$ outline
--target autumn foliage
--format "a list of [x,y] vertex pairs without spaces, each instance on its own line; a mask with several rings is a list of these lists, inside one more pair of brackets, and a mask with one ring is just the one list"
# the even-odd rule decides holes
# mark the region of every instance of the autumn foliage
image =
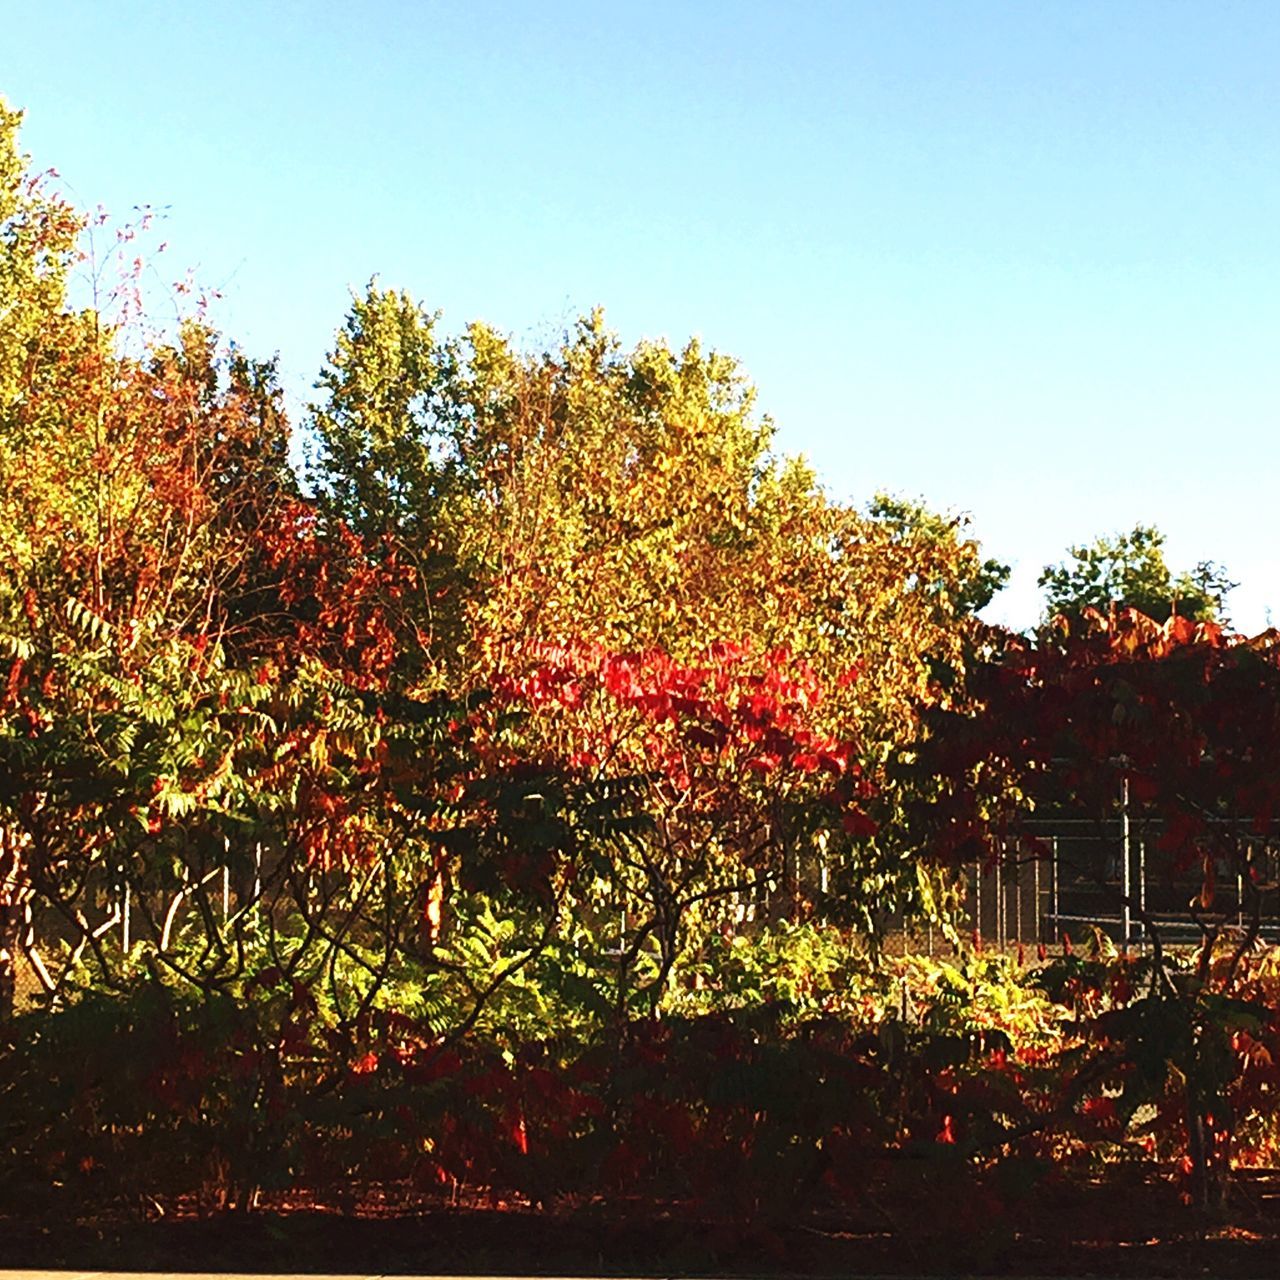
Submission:
[[[13,1202],[36,1210],[250,1206],[271,1195],[329,1196],[350,1205],[370,1186],[455,1198],[460,1187],[546,1206],[603,1195],[751,1220],[848,1207],[942,1170],[999,1213],[998,1171],[1118,1159],[1188,1160],[1203,1201],[1235,1163],[1273,1159],[1280,1034],[1274,961],[1259,951],[1270,839],[1280,812],[1280,648],[1177,618],[1087,615],[1030,639],[984,629],[974,616],[1003,576],[954,521],[887,497],[862,510],[832,501],[800,461],[778,459],[737,364],[698,345],[621,347],[596,313],[578,323],[555,351],[530,356],[484,325],[446,337],[437,316],[375,284],[353,304],[302,424],[310,463],[297,474],[276,370],[223,341],[198,303],[164,332],[151,331],[137,234],[121,230],[106,262],[84,256],[89,226],[16,151],[17,116],[0,113],[0,1097],[0,1169]],[[1045,955],[1039,969],[964,951],[931,966],[882,954],[889,919],[926,922],[954,942],[960,869],[977,859],[1040,856],[1032,816],[1056,805],[1107,818],[1122,787],[1174,872],[1197,869],[1199,945],[1187,958],[1149,924],[1149,953]],[[1221,877],[1240,878],[1252,914],[1233,923],[1214,904]]]

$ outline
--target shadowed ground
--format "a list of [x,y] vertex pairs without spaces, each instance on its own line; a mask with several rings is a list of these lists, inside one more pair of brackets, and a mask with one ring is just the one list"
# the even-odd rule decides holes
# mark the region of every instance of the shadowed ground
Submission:
[[1229,1280],[1273,1276],[1280,1258],[1280,1174],[1242,1173],[1230,1208],[1214,1222],[1197,1222],[1168,1181],[1135,1170],[1117,1172],[1104,1183],[1036,1190],[1014,1209],[983,1216],[974,1204],[947,1203],[946,1192],[908,1204],[875,1203],[834,1220],[750,1226],[700,1219],[676,1206],[660,1214],[590,1204],[541,1213],[522,1206],[448,1208],[367,1203],[346,1214],[325,1206],[285,1207],[245,1215],[167,1216],[159,1221],[58,1224],[0,1219],[0,1265],[23,1275],[59,1267],[79,1276],[110,1269],[151,1272],[325,1275],[543,1276],[712,1275],[942,1275],[1176,1277],[1208,1276]]

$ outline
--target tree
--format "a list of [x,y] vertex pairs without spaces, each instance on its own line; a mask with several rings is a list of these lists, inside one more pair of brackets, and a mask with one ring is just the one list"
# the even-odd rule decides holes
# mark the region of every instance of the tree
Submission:
[[960,634],[1005,578],[1003,566],[982,559],[960,521],[882,494],[866,511],[830,499],[804,461],[773,453],[774,425],[756,411],[754,389],[735,360],[691,342],[677,351],[664,342],[643,342],[625,351],[598,311],[580,319],[553,350],[529,355],[489,327],[474,323],[458,339],[441,335],[438,318],[407,296],[375,286],[356,299],[318,384],[324,398],[311,407],[309,480],[323,512],[362,536],[377,555],[395,549],[418,568],[420,595],[404,603],[437,671],[482,687],[493,673],[517,675],[525,646],[569,638],[619,651],[659,646],[677,659],[695,657],[716,641],[754,637],[766,647],[786,647],[833,679],[853,660],[864,667],[857,695],[872,742],[910,722],[910,703],[945,665],[961,662]]
[[44,338],[61,319],[68,274],[76,259],[78,238],[85,220],[49,186],[49,175],[31,172],[30,159],[19,150],[18,137],[23,113],[9,109],[0,97],[0,413],[13,413],[18,385],[29,365],[40,362]]
[[[913,735],[920,701],[959,696],[974,616],[1004,579],[1004,567],[983,558],[961,521],[883,494],[865,510],[830,499],[804,461],[775,455],[773,424],[755,409],[755,392],[737,362],[692,340],[679,349],[659,341],[624,348],[599,311],[580,318],[554,349],[528,354],[487,326],[474,324],[458,339],[441,335],[438,318],[404,294],[373,286],[356,300],[318,384],[324,396],[311,410],[312,457],[309,477],[323,511],[365,536],[374,555],[398,554],[419,571],[418,587],[400,602],[425,655],[423,680],[454,689],[482,689],[535,675],[549,646],[582,647],[616,655],[659,650],[676,663],[697,664],[714,645],[752,641],[763,652],[784,650],[811,668],[827,692],[814,729],[859,743],[873,772]],[[910,904],[918,876],[909,849],[894,854],[895,873],[879,858],[860,891],[888,908]]]
[[636,799],[635,822],[612,847],[609,861],[596,861],[597,886],[581,883],[584,907],[602,892],[625,922],[619,944],[617,1005],[624,1010],[633,966],[648,941],[658,945],[658,962],[646,997],[655,1011],[689,938],[691,919],[700,915],[704,934],[726,925],[728,899],[762,904],[771,894],[791,918],[809,917],[817,900],[845,898],[849,875],[865,874],[867,857],[860,845],[876,828],[862,807],[870,792],[852,741],[840,741],[817,728],[826,691],[809,666],[781,650],[761,652],[744,645],[714,644],[694,663],[675,662],[661,650],[617,654],[577,643],[544,645],[541,664],[524,678],[500,682],[498,699],[541,722],[527,750],[544,753],[565,772],[579,771],[596,789],[624,784]]
[[[22,432],[29,383],[45,376],[48,345],[57,344],[68,272],[73,262],[82,219],[49,188],[46,176],[29,172],[29,159],[19,150],[18,133],[23,114],[9,109],[0,98],[0,472],[28,446]],[[21,916],[21,839],[0,816],[0,1018],[12,1005],[14,993],[14,958]],[[8,490],[0,478],[0,523],[26,543],[31,534],[22,532],[27,516],[18,494]],[[21,608],[23,594],[11,581],[0,580],[0,620],[5,621]],[[0,655],[15,665],[23,660],[20,648],[13,640],[0,639]]]
[[753,414],[754,394],[734,362],[691,343],[681,353],[651,342],[625,354],[598,312],[581,319],[555,350],[527,356],[491,328],[473,323],[460,339],[437,336],[438,319],[406,296],[373,286],[354,305],[318,384],[326,396],[312,408],[308,431],[315,443],[309,477],[325,510],[363,536],[388,537],[421,568],[423,590],[416,619],[437,663],[456,673],[476,670],[475,635],[483,635],[493,662],[531,637],[575,633],[618,645],[701,646],[692,633],[735,615],[755,583],[743,581],[744,554],[776,532],[796,504],[810,501],[811,476],[776,465],[766,452],[772,428]]
[[1046,612],[1049,619],[1059,615],[1077,617],[1088,607],[1107,614],[1112,608],[1131,608],[1160,622],[1175,614],[1195,621],[1222,620],[1225,597],[1235,585],[1228,578],[1224,569],[1210,561],[1199,562],[1193,569],[1174,576],[1163,555],[1164,536],[1156,527],[1137,524],[1132,531],[1098,539],[1091,545],[1070,548],[1070,561],[1045,567],[1037,583],[1046,591]]

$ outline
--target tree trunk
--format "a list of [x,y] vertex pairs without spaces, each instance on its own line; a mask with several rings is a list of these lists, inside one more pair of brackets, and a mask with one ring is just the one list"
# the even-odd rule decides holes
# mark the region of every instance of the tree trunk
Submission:
[[1189,1154],[1191,1165],[1191,1192],[1195,1209],[1203,1212],[1208,1210],[1210,1199],[1210,1173],[1207,1156],[1204,1121],[1193,1093],[1188,1089],[1188,1111],[1187,1122]]
[[8,827],[0,825],[0,1022],[7,1023],[13,1018],[16,1006],[17,986],[16,962],[19,951],[23,924],[22,911],[19,904],[17,841],[14,834]]
[[0,888],[0,1023],[6,1023],[12,1020],[15,1011],[17,991],[16,960],[19,948],[21,921],[21,911]]

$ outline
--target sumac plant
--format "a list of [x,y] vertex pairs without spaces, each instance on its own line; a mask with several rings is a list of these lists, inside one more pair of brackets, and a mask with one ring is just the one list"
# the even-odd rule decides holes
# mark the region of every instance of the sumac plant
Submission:
[[[1093,870],[1097,890],[1141,925],[1150,956],[1128,976],[1124,1000],[1092,1021],[1090,1034],[1099,1056],[1092,1070],[1112,1076],[1117,1116],[1125,1123],[1176,1084],[1187,1166],[1196,1199],[1205,1206],[1223,1195],[1237,1117],[1232,1102],[1250,1062],[1251,1045],[1274,1024],[1274,1012],[1251,983],[1272,877],[1280,796],[1280,640],[1273,631],[1250,640],[1174,615],[1161,625],[1129,609],[1104,616],[1089,609],[1077,620],[1060,619],[1036,639],[1008,636],[971,675],[974,711],[931,710],[915,769],[936,779],[937,792],[915,817],[933,855],[956,862],[1045,856],[1047,850],[1036,820],[1048,813],[1095,821],[1099,836],[1122,820],[1145,849],[1147,883],[1164,887],[1178,914],[1156,909],[1135,881]],[[1179,923],[1197,938],[1190,964],[1171,952],[1170,930]]]
[[784,651],[763,652],[738,643],[715,642],[695,661],[679,662],[662,650],[622,653],[571,641],[537,647],[522,674],[496,681],[495,699],[524,721],[523,750],[576,774],[593,787],[626,785],[635,797],[635,821],[617,829],[608,854],[596,860],[595,904],[618,919],[616,1001],[625,1008],[638,962],[653,948],[646,987],[650,1008],[657,1010],[691,928],[729,927],[767,914],[804,918],[824,902],[838,902],[849,875],[862,869],[863,847],[876,828],[863,807],[872,789],[857,757],[857,744],[824,728],[822,686],[809,665]]

